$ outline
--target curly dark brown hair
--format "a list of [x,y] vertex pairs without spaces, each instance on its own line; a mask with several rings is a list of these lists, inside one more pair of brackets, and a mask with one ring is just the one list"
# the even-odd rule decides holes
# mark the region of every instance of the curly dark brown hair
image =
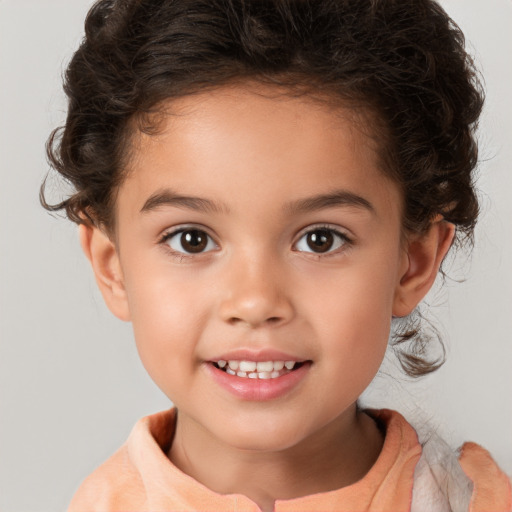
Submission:
[[[456,226],[458,241],[471,241],[478,210],[472,174],[477,163],[476,125],[483,105],[483,94],[476,68],[467,52],[462,31],[433,0],[100,0],[91,9],[85,22],[85,37],[66,70],[65,89],[69,102],[66,124],[52,133],[47,144],[49,162],[73,187],[74,193],[56,205],[45,200],[45,182],[41,189],[41,203],[50,211],[64,210],[69,218],[78,223],[94,223],[112,231],[115,194],[122,180],[135,120],[147,119],[163,102],[233,82],[247,80],[278,85],[290,90],[326,96],[343,104],[356,104],[373,112],[384,128],[379,135],[384,170],[401,186],[404,194],[404,230],[422,232],[438,214]],[[443,357],[430,361],[420,329],[410,324],[395,336],[394,344],[405,372],[417,377],[441,366]]]

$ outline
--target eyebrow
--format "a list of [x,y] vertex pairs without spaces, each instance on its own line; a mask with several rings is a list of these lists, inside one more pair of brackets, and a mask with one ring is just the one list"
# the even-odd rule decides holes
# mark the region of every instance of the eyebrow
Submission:
[[356,194],[346,190],[335,190],[333,192],[305,198],[287,204],[285,209],[291,213],[305,213],[333,207],[345,206],[354,207],[365,209],[372,213],[376,213],[372,204],[366,199]]
[[[330,193],[318,195],[297,200],[286,204],[284,210],[292,214],[301,213],[305,213],[335,207],[345,206],[361,208],[374,213],[375,209],[368,200],[358,195],[346,190],[336,190]],[[191,196],[184,196],[177,193],[170,189],[164,189],[156,192],[147,199],[139,212],[144,213],[153,211],[163,206],[171,206],[189,209],[206,213],[228,213],[229,209],[226,205],[209,199]]]
[[227,212],[228,208],[223,204],[204,198],[188,196],[184,196],[177,193],[170,189],[164,189],[156,192],[147,199],[140,211],[142,213],[146,213],[157,209],[163,206],[174,206],[199,211],[205,213],[220,213]]

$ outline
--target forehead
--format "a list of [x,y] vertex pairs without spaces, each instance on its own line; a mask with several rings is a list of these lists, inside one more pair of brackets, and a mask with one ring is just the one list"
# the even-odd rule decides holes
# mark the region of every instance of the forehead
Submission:
[[262,197],[278,202],[322,192],[329,188],[350,187],[354,193],[376,193],[381,192],[396,194],[395,187],[381,170],[377,140],[367,132],[373,116],[364,110],[338,106],[322,98],[313,98],[307,95],[293,96],[281,88],[245,85],[220,88],[171,101],[163,105],[158,115],[150,120],[156,129],[151,135],[138,131],[134,137],[127,177],[121,187],[118,199],[119,206],[131,204],[132,209],[141,209],[148,196],[159,188],[171,187],[187,195],[195,195],[199,186],[203,195],[228,197],[233,206],[244,207]]
[[[275,144],[286,144],[287,134],[292,138],[300,134],[307,136],[313,142],[323,139],[328,144],[331,138],[329,134],[339,138],[342,133],[351,137],[353,143],[357,139],[357,149],[372,149],[378,152],[385,139],[381,125],[374,112],[360,104],[356,106],[331,95],[314,94],[305,89],[293,91],[283,86],[272,86],[250,82],[219,87],[176,99],[168,100],[158,105],[154,113],[144,117],[138,126],[133,125],[134,147],[146,153],[152,144],[157,145],[167,136],[197,135],[203,136],[214,130],[217,137],[223,134],[236,135],[225,131],[231,127],[242,137],[247,133],[254,139],[258,136],[262,141],[265,135]],[[346,137],[347,144],[350,137]]]

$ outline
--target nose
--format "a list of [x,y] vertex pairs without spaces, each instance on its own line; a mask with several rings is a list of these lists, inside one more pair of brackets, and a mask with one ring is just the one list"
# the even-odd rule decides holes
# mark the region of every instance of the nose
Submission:
[[254,328],[265,326],[276,326],[288,323],[294,317],[294,309],[287,290],[285,273],[275,259],[245,255],[234,259],[225,270],[226,274],[226,279],[223,286],[222,300],[220,306],[220,315],[222,320],[232,325],[244,325]]

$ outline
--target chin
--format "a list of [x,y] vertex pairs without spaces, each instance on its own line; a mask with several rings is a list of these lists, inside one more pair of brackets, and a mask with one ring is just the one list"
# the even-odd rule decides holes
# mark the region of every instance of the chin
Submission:
[[285,450],[299,444],[308,434],[288,422],[277,422],[275,421],[266,423],[261,421],[239,422],[232,422],[228,431],[226,425],[220,426],[221,430],[218,437],[226,444],[239,450],[243,450],[259,452],[276,452]]
[[287,436],[284,440],[282,437],[271,434],[264,434],[264,433],[257,436],[244,436],[230,437],[227,441],[228,444],[234,448],[239,450],[265,453],[272,452],[278,452],[286,450],[298,444],[299,440],[296,440]]

